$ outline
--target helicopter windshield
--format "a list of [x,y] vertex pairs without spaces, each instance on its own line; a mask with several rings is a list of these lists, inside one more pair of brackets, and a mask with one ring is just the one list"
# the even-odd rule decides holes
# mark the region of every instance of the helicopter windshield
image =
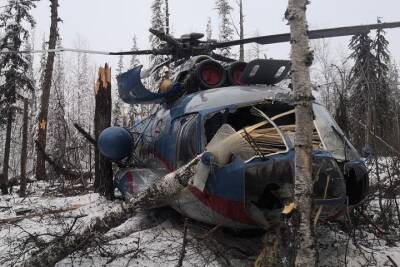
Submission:
[[331,116],[324,106],[314,103],[313,108],[315,118],[314,122],[322,142],[326,150],[332,153],[333,157],[339,160],[345,161],[350,160],[358,160],[360,157],[358,153],[354,147],[350,143],[345,136],[343,132]]

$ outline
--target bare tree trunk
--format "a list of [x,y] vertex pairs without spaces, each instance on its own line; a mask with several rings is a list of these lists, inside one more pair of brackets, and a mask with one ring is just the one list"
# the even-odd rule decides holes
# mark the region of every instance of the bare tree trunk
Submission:
[[[111,70],[106,63],[104,68],[99,68],[99,75],[95,89],[95,116],[94,120],[95,134],[95,140],[98,140],[101,131],[111,126],[111,111],[112,107],[111,96]],[[111,199],[114,197],[112,167],[112,163],[101,154],[96,145],[95,156],[95,178],[94,185],[95,191],[100,193]]]
[[20,185],[20,189],[19,193],[20,197],[25,197],[26,193],[26,186],[27,182],[26,175],[27,152],[27,146],[28,126],[28,100],[24,98],[23,122],[22,134],[21,155],[21,164]]
[[291,44],[292,80],[294,91],[296,107],[295,108],[296,122],[295,145],[295,199],[298,209],[299,221],[295,222],[296,230],[296,239],[298,247],[295,262],[295,266],[316,266],[316,259],[312,219],[312,190],[313,186],[312,175],[312,139],[313,125],[312,96],[309,67],[312,63],[313,56],[309,46],[309,41],[307,33],[306,8],[309,0],[289,0],[288,8],[285,15],[290,25],[291,35]]
[[[239,24],[240,28],[240,38],[241,40],[244,39],[244,20],[243,9],[243,5],[242,0],[240,0],[239,4],[240,16]],[[244,62],[244,44],[240,44],[239,53],[240,51],[239,60],[240,61]]]
[[0,178],[1,178],[0,183],[2,194],[8,194],[8,180],[9,162],[10,152],[11,138],[11,134],[13,118],[13,110],[10,108],[7,114],[6,138],[5,143],[4,153],[3,170],[3,174]]
[[[52,81],[53,68],[54,64],[55,53],[49,53],[47,59],[47,60],[42,87],[41,103],[39,117],[38,140],[45,152],[46,147],[47,131],[47,123],[48,111],[50,92]],[[50,0],[51,4],[51,22],[49,40],[49,49],[55,49],[57,40],[58,34],[57,24],[59,19],[58,16],[58,0]],[[39,180],[43,180],[46,175],[45,160],[42,153],[37,150],[37,155],[36,178]]]

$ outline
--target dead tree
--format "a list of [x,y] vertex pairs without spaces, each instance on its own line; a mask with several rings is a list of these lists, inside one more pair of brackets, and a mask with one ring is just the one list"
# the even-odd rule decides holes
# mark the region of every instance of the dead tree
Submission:
[[[95,86],[95,116],[94,121],[95,133],[95,140],[98,140],[100,133],[106,128],[111,126],[111,111],[112,107],[111,96],[111,70],[106,63],[104,68],[100,66],[99,72],[99,76]],[[100,153],[97,147],[95,149],[95,178],[94,185],[95,191],[104,195],[110,199],[114,197],[113,188],[112,163]]]
[[312,64],[313,56],[309,46],[309,41],[307,32],[306,7],[309,2],[306,0],[290,0],[285,15],[290,25],[291,37],[291,42],[292,82],[294,91],[295,103],[296,128],[295,137],[295,182],[294,195],[297,206],[297,215],[299,215],[299,219],[295,221],[297,248],[297,253],[295,261],[295,266],[315,266],[316,262],[312,218],[312,191],[313,187],[312,174],[312,137],[313,129],[312,92],[310,79],[309,66]]
[[20,197],[25,197],[26,193],[26,187],[27,181],[26,174],[27,154],[27,148],[28,128],[28,99],[24,99],[23,120],[22,134],[21,155],[21,160],[20,164],[21,164],[20,185],[20,189],[19,193]]
[[[44,73],[44,77],[42,87],[41,104],[40,106],[38,134],[38,141],[45,151],[46,148],[47,132],[47,123],[49,102],[50,92],[52,81],[53,68],[54,64],[55,53],[53,52],[48,54],[47,61]],[[59,20],[58,15],[58,0],[50,0],[51,4],[51,20],[49,40],[49,49],[55,49],[56,47],[58,32],[57,24]],[[36,175],[37,179],[42,180],[46,177],[45,159],[42,154],[37,150],[37,156]]]

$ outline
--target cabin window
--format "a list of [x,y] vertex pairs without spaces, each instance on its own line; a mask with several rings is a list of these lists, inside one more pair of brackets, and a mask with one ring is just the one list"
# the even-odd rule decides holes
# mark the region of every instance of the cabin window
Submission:
[[197,124],[198,118],[197,114],[192,114],[179,119],[178,118],[177,125],[178,129],[177,140],[177,168],[185,164],[199,154],[198,143],[198,137]]

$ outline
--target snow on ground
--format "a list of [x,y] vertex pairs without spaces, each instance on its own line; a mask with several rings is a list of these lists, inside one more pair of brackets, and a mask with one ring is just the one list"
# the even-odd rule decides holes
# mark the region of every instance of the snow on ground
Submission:
[[[0,196],[0,266],[14,266],[29,257],[29,253],[21,254],[19,249],[25,244],[28,250],[43,241],[48,241],[61,235],[70,230],[72,223],[76,220],[72,231],[87,224],[96,217],[101,217],[111,208],[115,207],[116,203],[109,201],[94,193],[70,197],[52,196],[48,194],[49,186],[43,182],[38,182],[30,187],[31,194],[25,198],[20,198],[16,195],[6,196]],[[101,244],[93,244],[87,249],[78,251],[56,264],[57,267],[66,266],[176,266],[181,253],[183,240],[184,219],[169,207],[138,214],[105,234]],[[227,229],[220,229],[207,235],[213,227],[189,220],[187,224],[187,241],[183,266],[251,266],[256,257],[261,245],[262,231],[238,232]],[[389,246],[386,242],[368,234],[364,242],[355,243],[343,232],[339,230],[337,224],[319,225],[317,234],[319,242],[320,266],[347,266],[367,266],[392,266],[387,256],[391,257],[395,262],[400,263],[400,248],[393,244]],[[10,223],[4,223],[5,219],[11,219],[17,217],[16,212],[26,209],[30,209],[34,216]],[[71,210],[55,214],[45,214],[52,210],[58,210],[71,208]],[[41,235],[34,240],[33,235]]]

